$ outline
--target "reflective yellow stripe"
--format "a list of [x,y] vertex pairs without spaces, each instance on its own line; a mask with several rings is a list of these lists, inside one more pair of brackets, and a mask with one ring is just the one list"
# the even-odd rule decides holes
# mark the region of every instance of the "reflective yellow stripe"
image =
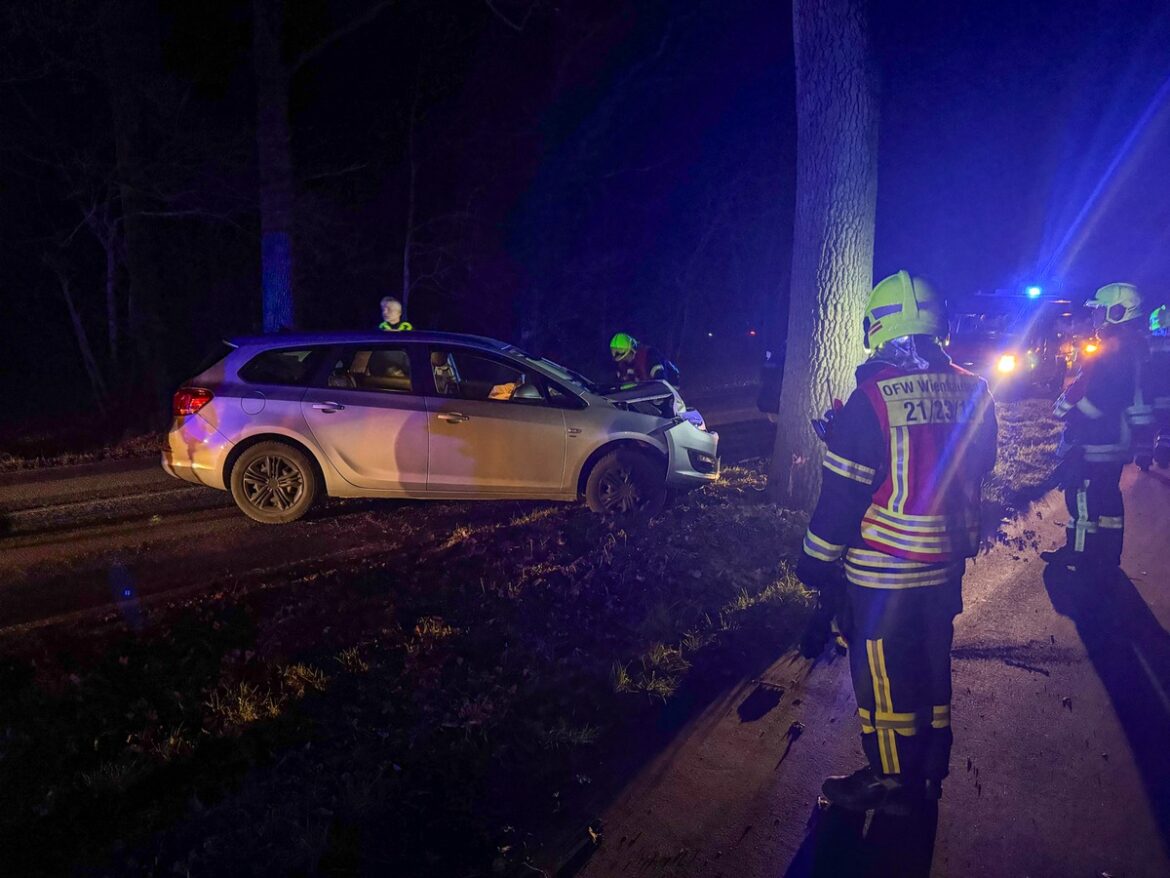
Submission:
[[924,534],[944,532],[948,531],[953,524],[946,516],[939,515],[931,516],[922,516],[900,513],[872,504],[866,511],[866,517],[897,527],[903,530]]
[[1074,552],[1085,552],[1086,533],[1096,531],[1096,525],[1089,521],[1087,498],[1087,490],[1090,484],[1090,480],[1084,480],[1082,486],[1078,488],[1076,496],[1077,514],[1076,523],[1071,526],[1075,529],[1074,546]]
[[949,566],[934,570],[915,573],[870,571],[847,566],[846,577],[849,582],[860,587],[896,590],[937,586],[942,585],[961,574]]
[[931,724],[932,728],[937,729],[946,728],[950,726],[951,710],[950,705],[937,705],[933,707]]
[[[892,704],[888,679],[885,665],[883,641],[879,639],[875,641],[866,640],[867,654],[874,688],[876,711],[877,715],[889,714]],[[879,753],[883,773],[888,774],[901,773],[894,730],[889,728],[876,728]]]
[[1085,397],[1083,397],[1077,402],[1075,407],[1084,414],[1091,419],[1098,419],[1104,416],[1104,412],[1096,406]]
[[876,469],[849,460],[829,450],[826,454],[823,464],[825,468],[831,472],[866,485],[871,485],[876,475]]
[[805,554],[822,561],[831,562],[838,560],[845,551],[845,545],[832,544],[816,535],[811,530],[807,530],[805,536],[803,544],[803,550]]
[[905,550],[923,554],[942,554],[949,553],[957,548],[955,535],[948,534],[937,537],[924,537],[901,534],[879,526],[864,522],[861,531],[862,537],[868,541],[892,548]]
[[[885,692],[885,703],[887,711],[892,711],[893,705],[889,679],[884,654],[884,643],[882,639],[877,639],[876,644],[877,662],[881,673],[881,677]],[[879,731],[879,736],[883,735],[887,736],[890,753],[892,769],[891,773],[900,773],[900,762],[897,750],[896,739],[894,731],[888,729]]]
[[871,734],[877,732],[873,722],[872,713],[866,709],[858,707],[858,712],[860,719],[862,734]]
[[[875,702],[879,710],[883,707],[883,693],[876,655],[876,641],[866,640],[867,656],[874,690]],[[884,733],[877,733],[877,740],[881,765],[883,773],[891,773],[891,762],[888,748],[884,739]]]
[[846,555],[846,561],[857,565],[890,569],[911,571],[920,570],[933,566],[932,562],[913,561],[884,553],[875,550],[850,547]]
[[908,460],[910,449],[908,427],[902,426],[892,428],[891,447],[891,469],[893,488],[890,504],[890,508],[897,513],[903,512],[908,495]]

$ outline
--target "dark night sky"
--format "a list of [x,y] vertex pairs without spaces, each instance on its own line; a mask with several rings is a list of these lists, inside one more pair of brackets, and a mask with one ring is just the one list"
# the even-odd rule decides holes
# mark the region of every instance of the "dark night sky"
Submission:
[[1159,92],[1170,79],[1170,6],[1157,2],[991,3],[932,4],[920,27],[882,35],[885,70],[875,277],[906,265],[934,277],[948,292],[1017,287],[1035,280],[1080,295],[1112,280],[1134,280],[1154,299],[1164,299],[1170,275],[1170,98]]
[[[492,333],[575,358],[600,349],[607,333],[624,327],[669,347],[694,371],[710,353],[705,331],[730,340],[767,321],[786,289],[794,154],[793,85],[789,10],[769,0],[682,3],[615,0],[537,6],[521,33],[509,29],[476,0],[403,0],[322,54],[297,74],[292,92],[293,144],[298,183],[297,230],[305,325],[342,328],[369,324],[378,296],[397,292],[406,201],[406,122],[418,82],[419,206],[425,225],[412,318],[421,325]],[[874,31],[883,84],[875,278],[902,267],[931,276],[948,295],[1039,282],[1080,295],[1110,280],[1132,279],[1160,300],[1170,279],[1170,98],[1160,91],[1170,77],[1170,8],[1159,2],[895,2],[875,3]],[[0,327],[10,359],[0,389],[43,409],[50,398],[83,398],[88,391],[57,285],[40,260],[78,224],[69,189],[44,160],[53,145],[109,159],[108,100],[99,65],[67,27],[76,11],[104,6],[56,0],[43,7],[67,11],[53,20],[0,18],[0,122],[9,135],[0,144]],[[228,221],[159,221],[156,248],[166,276],[164,320],[174,381],[211,338],[254,327],[259,311],[249,2],[232,0],[194,4],[163,0],[146,6],[158,23],[159,81],[142,89],[186,95],[170,134],[191,142],[175,187]],[[81,233],[65,248],[87,323],[102,357],[101,251]],[[315,0],[291,5],[288,48],[302,48],[369,5],[355,0]],[[528,3],[514,0],[497,7],[521,15]],[[693,303],[684,323],[680,304],[689,293]],[[151,147],[167,140],[160,122]]]

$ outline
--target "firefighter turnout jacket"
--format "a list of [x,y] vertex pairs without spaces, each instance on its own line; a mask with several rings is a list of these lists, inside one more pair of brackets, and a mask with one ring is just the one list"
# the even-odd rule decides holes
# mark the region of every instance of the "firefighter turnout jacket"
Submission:
[[1057,400],[1053,414],[1066,422],[1060,450],[1066,454],[1073,452],[1089,463],[1125,464],[1133,458],[1133,433],[1152,426],[1154,418],[1152,400],[1145,399],[1149,391],[1148,350],[1134,323],[1101,327],[1102,349],[1097,356],[1086,361],[1076,379]]
[[994,465],[997,429],[993,401],[984,380],[954,365],[937,347],[926,369],[900,367],[876,359],[857,369],[857,388],[834,420],[825,457],[822,490],[804,541],[804,555],[825,563],[844,557],[848,582],[871,589],[906,589],[940,585],[961,576],[964,559],[977,553],[980,531],[980,490],[982,478]]
[[849,665],[860,718],[862,747],[873,770],[884,775],[939,781],[947,775],[952,744],[950,659],[954,616],[961,611],[961,581],[966,558],[975,555],[980,541],[980,481],[995,462],[997,428],[993,401],[984,380],[952,364],[941,348],[932,343],[919,346],[918,354],[927,357],[907,367],[877,357],[857,369],[857,388],[831,423],[821,493],[806,535],[798,574],[805,583],[828,575],[834,561],[844,556],[847,585],[843,629],[849,645]]
[[617,376],[619,382],[638,382],[652,380],[662,380],[677,383],[677,371],[670,362],[654,348],[648,345],[639,345],[631,359],[616,362]]

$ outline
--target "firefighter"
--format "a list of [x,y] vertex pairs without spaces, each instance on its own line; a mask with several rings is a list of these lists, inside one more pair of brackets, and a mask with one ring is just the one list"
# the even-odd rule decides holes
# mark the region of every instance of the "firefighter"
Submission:
[[1042,559],[1083,573],[1107,570],[1120,566],[1123,541],[1124,511],[1120,480],[1124,465],[1133,459],[1132,432],[1152,424],[1153,410],[1144,400],[1142,372],[1148,349],[1142,336],[1141,297],[1133,284],[1114,283],[1101,287],[1085,305],[1093,310],[1101,347],[1099,354],[1085,362],[1079,375],[1057,401],[1054,413],[1066,423],[1058,453],[1062,456],[1059,472],[1069,515],[1065,546],[1042,554]]
[[980,481],[995,463],[997,431],[994,404],[985,381],[953,364],[941,346],[948,329],[944,303],[929,284],[902,271],[880,282],[870,294],[863,325],[869,359],[856,370],[857,387],[833,420],[828,435],[821,493],[805,537],[796,575],[811,588],[827,593],[839,589],[839,560],[844,558],[844,606],[837,615],[849,647],[849,659],[867,765],[851,775],[827,778],[822,788],[828,801],[847,810],[906,814],[925,799],[938,797],[949,766],[951,681],[950,660],[954,617],[962,610],[961,583],[966,559],[975,555],[980,541]]
[[1149,394],[1148,399],[1153,404],[1156,429],[1156,437],[1152,460],[1161,468],[1170,467],[1170,314],[1165,304],[1151,312],[1149,319],[1150,336],[1149,340],[1150,356],[1147,369]]
[[616,368],[618,384],[630,384],[650,380],[661,380],[674,384],[678,384],[678,370],[675,365],[651,346],[641,344],[628,333],[618,332],[610,339],[610,352]]
[[392,297],[384,297],[380,303],[383,320],[378,327],[380,331],[413,331],[413,325],[403,319],[403,307],[400,301]]

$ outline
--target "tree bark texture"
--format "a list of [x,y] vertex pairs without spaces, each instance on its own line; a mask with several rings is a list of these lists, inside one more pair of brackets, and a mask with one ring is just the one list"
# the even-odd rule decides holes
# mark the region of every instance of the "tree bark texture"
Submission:
[[775,447],[769,481],[772,497],[795,508],[811,508],[819,491],[822,448],[809,423],[830,405],[829,391],[844,400],[854,387],[853,371],[863,358],[862,327],[864,305],[871,287],[877,181],[878,104],[875,72],[871,63],[865,0],[793,0],[793,28],[796,68],[797,156],[796,198],[785,370]]
[[403,310],[403,319],[407,320],[412,284],[411,269],[416,221],[418,161],[416,153],[416,127],[419,87],[416,76],[415,94],[412,103],[409,124],[407,157],[408,161],[408,189],[407,210],[402,255],[402,271],[401,302]]
[[136,391],[145,394],[151,407],[165,397],[170,381],[166,361],[161,314],[165,307],[165,270],[148,220],[143,216],[154,206],[147,194],[155,181],[151,179],[152,146],[148,132],[146,103],[142,93],[143,84],[163,75],[157,19],[149,3],[124,2],[104,6],[102,43],[113,123],[118,193],[122,220],[119,246],[123,248],[128,290],[127,334],[135,340],[129,383]]
[[253,0],[253,58],[257,101],[256,132],[260,191],[261,271],[264,332],[274,332],[295,327],[296,316],[292,232],[294,187],[289,106],[291,71],[282,54],[283,0]]

